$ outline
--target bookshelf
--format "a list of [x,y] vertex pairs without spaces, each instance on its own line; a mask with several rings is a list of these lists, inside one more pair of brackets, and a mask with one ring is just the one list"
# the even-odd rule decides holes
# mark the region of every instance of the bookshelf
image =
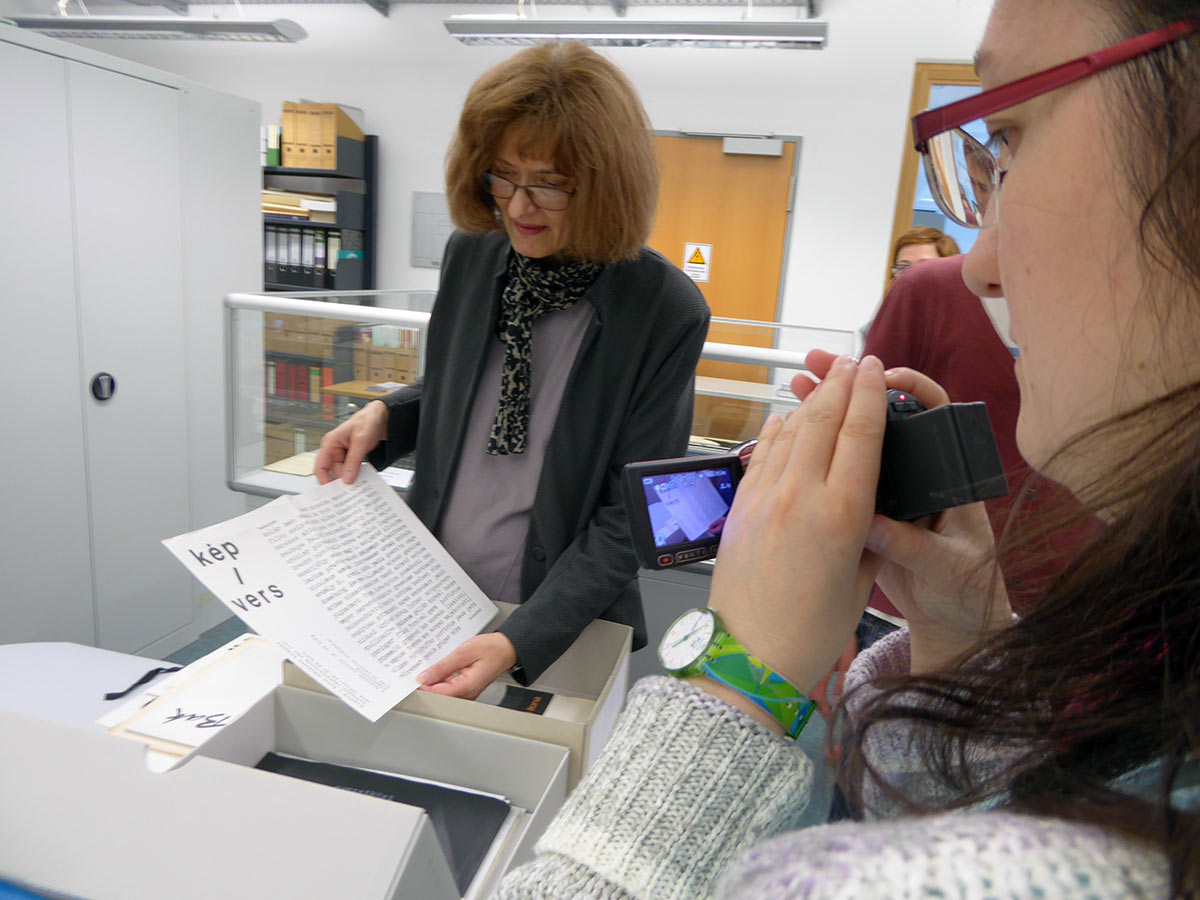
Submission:
[[270,465],[317,449],[324,434],[370,400],[381,398],[387,391],[372,386],[387,383],[412,383],[419,376],[422,327],[403,327],[379,323],[351,323],[317,315],[264,312],[261,364],[263,407],[263,457],[259,465]]
[[[263,277],[265,291],[342,291],[374,289],[377,253],[377,180],[378,136],[366,134],[364,142],[338,137],[338,169],[314,169],[277,166],[263,166],[263,188],[332,194],[336,201],[336,222],[318,222],[305,219],[263,214]],[[326,258],[332,260],[335,242],[343,254],[359,252],[359,257],[342,255],[331,273],[329,265],[323,272],[315,271],[320,267],[302,265],[306,258],[320,258],[322,246]]]

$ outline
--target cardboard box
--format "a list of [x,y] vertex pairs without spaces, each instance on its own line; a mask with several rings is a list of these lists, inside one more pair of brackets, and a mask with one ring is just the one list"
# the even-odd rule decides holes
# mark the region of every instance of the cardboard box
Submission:
[[393,351],[395,380],[402,383],[410,384],[418,379],[419,352],[414,349],[401,349]]
[[268,351],[279,350],[278,341],[279,336],[283,331],[276,327],[276,323],[269,320],[264,325],[264,350]]
[[365,138],[364,133],[343,109],[335,104],[292,103],[286,102],[282,106],[283,127],[281,158],[284,166],[332,170],[338,168],[338,138],[362,142]]
[[405,384],[411,383],[417,379],[419,351],[411,349],[371,346],[367,348],[366,367],[367,379],[374,383],[380,381],[393,381]]
[[395,381],[395,356],[390,347],[373,347],[370,352],[370,369],[372,373],[379,372],[381,381]]
[[307,334],[302,330],[284,330],[275,336],[276,351],[297,354],[305,354],[307,350]]
[[306,335],[306,339],[305,344],[306,348],[305,353],[310,356],[319,357],[323,359],[332,359],[333,355],[333,337],[332,333],[324,334],[319,333],[315,334],[310,331]]
[[295,431],[296,426],[290,423],[270,423],[264,427],[264,464],[268,464],[297,455]]
[[282,685],[169,772],[153,773],[144,766],[145,747],[135,741],[0,711],[0,732],[13,738],[0,742],[0,870],[7,879],[42,892],[104,900],[188,900],[350,897],[366,900],[454,900],[459,896],[426,813],[414,807],[251,768],[268,751],[448,782],[506,796],[521,812],[505,842],[498,841],[467,897],[483,899],[508,867],[531,856],[532,846],[564,799],[567,755],[564,748],[393,711],[373,725],[334,698]]
[[[567,651],[530,687],[593,702],[591,713],[583,723],[564,721],[530,713],[421,691],[412,694],[397,706],[396,710],[557,745],[571,750],[567,784],[569,790],[574,787],[608,740],[623,705],[627,688],[632,629],[618,623],[596,620],[589,624]],[[292,664],[284,663],[284,683],[319,691],[325,690]],[[501,621],[516,607],[500,602]]]
[[334,333],[339,324],[337,321],[319,316],[305,316],[306,351],[308,355],[329,359],[333,357],[334,339]]

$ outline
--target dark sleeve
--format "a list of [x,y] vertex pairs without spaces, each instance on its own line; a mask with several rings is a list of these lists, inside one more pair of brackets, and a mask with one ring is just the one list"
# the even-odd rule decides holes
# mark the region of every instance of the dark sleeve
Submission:
[[414,449],[418,431],[422,379],[379,398],[388,407],[387,438],[368,454],[368,462],[380,471]]
[[924,372],[927,368],[929,349],[927,345],[930,331],[928,316],[932,311],[923,308],[924,295],[914,289],[912,274],[905,272],[896,279],[884,299],[867,333],[863,353],[878,356],[886,368],[909,367]]
[[[424,378],[418,380],[379,399],[389,408],[387,437],[368,456],[368,461],[378,470],[385,468],[396,460],[414,450],[417,441],[421,398]],[[439,298],[445,274],[453,269],[455,256],[462,244],[463,235],[456,231],[451,234],[443,254],[443,261],[439,274]],[[438,306],[436,297],[429,327],[431,331],[435,328],[435,319]],[[426,359],[426,370],[438,364],[438,360]],[[427,340],[426,347],[432,343]]]
[[[599,500],[587,525],[561,553],[537,588],[498,629],[513,643],[519,661],[514,677],[529,685],[570,646],[587,625],[618,603],[630,603],[640,619],[640,598],[632,585],[638,568],[622,492],[621,471],[627,462],[682,456],[686,451],[692,423],[695,371],[707,333],[709,312],[697,290],[695,311],[673,336],[676,342],[648,378],[642,378],[626,412],[606,468]],[[611,614],[604,617],[622,621],[625,617]]]

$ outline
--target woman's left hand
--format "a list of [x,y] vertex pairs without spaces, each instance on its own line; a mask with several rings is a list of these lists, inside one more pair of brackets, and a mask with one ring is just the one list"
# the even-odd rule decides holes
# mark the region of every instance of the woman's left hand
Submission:
[[884,368],[876,357],[867,357],[859,364],[847,357],[837,359],[816,391],[784,421],[774,416],[763,429],[724,529],[709,602],[737,641],[802,690],[810,688],[828,672],[860,620],[880,561],[863,548],[873,518],[886,411]]
[[473,636],[446,656],[417,676],[422,685],[420,689],[440,694],[474,700],[483,690],[517,662],[517,654],[510,640],[503,634],[497,632]]

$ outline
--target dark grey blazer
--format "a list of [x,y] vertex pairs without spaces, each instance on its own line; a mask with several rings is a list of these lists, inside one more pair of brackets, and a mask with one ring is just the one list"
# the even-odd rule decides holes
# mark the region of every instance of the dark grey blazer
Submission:
[[[691,425],[694,374],[710,320],[707,304],[692,281],[657,253],[644,247],[635,261],[607,265],[580,302],[590,302],[596,313],[582,340],[545,453],[524,551],[520,592],[523,603],[500,628],[518,652],[517,680],[529,684],[560,656],[592,619],[601,618],[633,626],[635,650],[646,644],[646,631],[620,480],[621,467],[628,462],[684,455]],[[381,399],[389,406],[388,438],[369,458],[378,469],[415,448],[417,470],[406,500],[422,521],[436,533],[460,455],[467,422],[498,317],[510,246],[504,234],[469,235],[453,234],[444,255],[440,286],[428,329],[425,379]]]

